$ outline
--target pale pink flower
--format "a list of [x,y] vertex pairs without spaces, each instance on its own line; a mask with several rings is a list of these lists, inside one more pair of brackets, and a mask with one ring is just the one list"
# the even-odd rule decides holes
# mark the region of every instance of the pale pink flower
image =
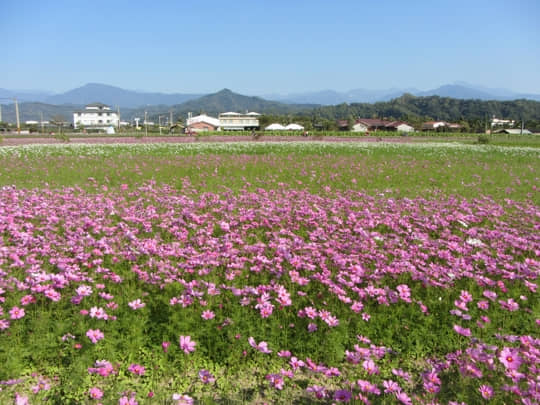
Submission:
[[92,343],[96,344],[98,341],[103,339],[104,338],[104,334],[98,329],[94,330],[90,329],[86,332],[86,336],[90,339]]
[[363,367],[370,375],[379,373],[379,369],[372,359],[366,359],[362,364]]
[[103,391],[97,387],[94,387],[89,390],[89,396],[93,399],[101,399],[103,396]]
[[269,349],[267,345],[267,342],[263,341],[261,341],[258,345],[252,336],[248,338],[248,343],[254,348],[261,352],[262,353],[268,354],[272,352],[273,351]]
[[192,405],[194,404],[194,400],[190,396],[183,394],[185,395],[177,394],[173,394],[172,397],[173,400],[176,401],[176,405]]
[[215,316],[214,312],[209,310],[204,310],[201,316],[201,317],[206,320],[209,320],[214,318]]
[[140,300],[142,299],[136,299],[136,300],[129,302],[128,305],[130,307],[134,310],[136,310],[145,307],[146,304],[145,303]]
[[180,348],[187,354],[191,353],[191,352],[195,351],[196,342],[191,340],[191,336],[184,336],[180,335],[179,340]]

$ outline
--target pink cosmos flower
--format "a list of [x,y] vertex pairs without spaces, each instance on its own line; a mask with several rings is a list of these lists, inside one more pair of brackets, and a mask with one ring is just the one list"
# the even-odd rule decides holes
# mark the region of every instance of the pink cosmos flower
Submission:
[[76,290],[77,295],[83,297],[90,296],[92,293],[92,289],[90,286],[84,285],[80,285]]
[[501,307],[509,311],[513,312],[518,310],[519,309],[519,305],[516,301],[511,298],[509,298],[509,299],[505,301],[503,300],[499,300],[499,305],[500,303]]
[[273,351],[269,349],[267,345],[268,345],[267,342],[261,341],[258,345],[255,341],[253,337],[249,337],[248,339],[248,343],[254,348],[262,353],[268,354],[272,352]]
[[35,297],[31,295],[26,295],[22,297],[20,301],[21,305],[26,306],[32,303],[35,303],[36,301]]
[[203,383],[207,384],[215,382],[215,378],[208,370],[202,369],[204,370],[200,370],[198,374],[200,379]]
[[50,390],[51,386],[48,380],[42,377],[40,377],[36,385],[32,386],[32,392],[35,394],[43,390]]
[[168,349],[171,343],[167,341],[163,341],[165,342],[162,342],[162,348],[164,353],[167,353],[168,351]]
[[204,310],[201,316],[201,317],[206,320],[209,320],[214,318],[215,316],[214,312],[209,310]]
[[103,396],[103,391],[97,387],[94,387],[89,390],[89,396],[93,399],[101,399]]
[[102,319],[107,320],[108,318],[108,316],[103,308],[94,306],[90,309],[89,316],[92,318]]
[[311,319],[315,319],[317,317],[318,313],[318,312],[315,308],[311,307],[308,307],[304,308],[304,315]]
[[121,397],[118,402],[118,405],[138,405],[138,403],[135,398],[134,396],[129,397],[124,395],[124,396]]
[[398,383],[392,380],[384,380],[383,383],[383,387],[385,388],[384,392],[387,393],[395,393],[401,391],[401,388]]
[[479,390],[481,394],[484,399],[489,399],[492,397],[493,393],[493,389],[491,386],[487,385],[481,385],[479,388]]
[[173,400],[176,401],[176,405],[193,405],[194,403],[194,399],[187,395],[175,394],[173,394],[172,397]]
[[370,375],[379,373],[379,369],[372,359],[366,359],[362,364],[363,367]]
[[104,334],[98,329],[94,330],[90,329],[86,332],[86,336],[90,339],[93,344],[96,344],[98,341],[103,339],[104,338]]
[[347,390],[336,390],[333,399],[339,402],[349,402],[352,396],[351,392]]
[[15,405],[30,405],[30,403],[28,397],[29,396],[22,396],[18,393],[15,393]]
[[305,365],[305,364],[301,359],[300,361],[297,357],[293,356],[290,360],[289,363],[291,366],[293,370],[297,370],[298,368],[306,366]]
[[46,289],[48,290],[44,291],[44,295],[51,300],[55,302],[58,302],[61,298],[61,294],[55,290],[53,289]]
[[408,285],[404,284],[400,284],[402,285],[398,285],[397,288],[396,288],[399,294],[400,299],[406,302],[410,303],[411,301],[411,295],[410,297],[411,291]]
[[396,399],[400,401],[402,404],[407,405],[412,405],[412,400],[405,392],[401,391],[394,394],[396,395]]
[[514,349],[505,346],[498,357],[501,362],[507,369],[511,369],[516,370],[521,366],[522,360],[518,353],[518,351]]
[[134,310],[136,310],[145,307],[146,304],[145,303],[140,300],[142,299],[136,299],[136,300],[129,302],[128,305],[130,307]]
[[482,300],[478,302],[477,305],[478,308],[484,310],[488,310],[489,308],[489,302],[484,300]]
[[9,311],[10,315],[10,318],[13,320],[19,319],[25,316],[25,312],[23,308],[20,308],[16,306],[15,306]]
[[284,381],[283,377],[279,374],[269,374],[265,377],[269,382],[271,387],[275,388],[279,390],[282,390],[284,386]]
[[280,357],[286,358],[291,357],[291,352],[289,351],[284,350],[280,351],[276,354]]
[[139,375],[144,375],[145,373],[145,367],[141,365],[137,364],[131,364],[128,368],[128,372],[129,370],[132,374]]
[[314,386],[307,387],[305,391],[313,393],[316,397],[316,398],[321,399],[325,398],[327,395],[326,390],[324,387],[316,385],[312,385]]
[[91,368],[88,368],[88,373],[91,374],[98,374],[103,377],[106,377],[110,375],[114,372],[114,369],[112,365],[109,361],[103,360],[99,360],[95,362],[95,367]]
[[191,353],[195,350],[196,342],[191,340],[191,336],[180,336],[179,339],[180,348],[187,354]]
[[471,335],[471,330],[468,328],[464,328],[459,325],[455,324],[453,327],[454,331],[459,334],[466,337],[470,337]]

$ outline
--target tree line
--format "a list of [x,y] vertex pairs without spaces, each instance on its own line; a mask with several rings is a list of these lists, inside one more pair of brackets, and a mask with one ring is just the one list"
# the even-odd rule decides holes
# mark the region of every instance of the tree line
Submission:
[[523,122],[526,128],[534,132],[540,131],[540,102],[529,100],[497,101],[467,100],[436,96],[418,97],[409,94],[405,94],[400,97],[386,102],[368,103],[344,103],[332,106],[321,106],[292,114],[282,115],[264,115],[260,120],[261,127],[273,122],[278,122],[284,124],[295,122],[303,125],[306,129],[319,128],[326,130],[338,130],[337,120],[349,120],[349,127],[359,118],[377,118],[392,121],[398,120],[407,122],[417,129],[421,129],[422,123],[429,121],[446,121],[460,124],[464,132],[484,132],[489,126],[492,117],[514,120],[519,125]]

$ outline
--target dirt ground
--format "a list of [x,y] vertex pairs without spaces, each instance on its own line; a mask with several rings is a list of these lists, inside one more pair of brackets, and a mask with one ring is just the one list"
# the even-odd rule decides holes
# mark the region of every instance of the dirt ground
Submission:
[[[274,136],[262,136],[256,139],[248,136],[202,136],[198,138],[191,136],[141,137],[103,137],[105,136],[95,137],[84,137],[71,138],[69,143],[98,144],[133,144],[156,143],[182,143],[205,142],[278,142],[313,141],[346,142],[392,142],[403,143],[423,141],[423,138],[405,137],[400,136],[379,138],[374,136],[352,137],[334,137],[330,136],[320,137]],[[61,144],[65,142],[52,137],[35,137],[22,135],[19,137],[5,137],[0,146],[30,145],[35,144]]]

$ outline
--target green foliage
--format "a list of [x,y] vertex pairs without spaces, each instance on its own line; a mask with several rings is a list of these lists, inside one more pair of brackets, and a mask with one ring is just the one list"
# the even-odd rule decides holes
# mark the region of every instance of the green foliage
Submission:
[[488,144],[490,141],[490,139],[488,135],[483,134],[478,136],[477,141],[478,144]]

